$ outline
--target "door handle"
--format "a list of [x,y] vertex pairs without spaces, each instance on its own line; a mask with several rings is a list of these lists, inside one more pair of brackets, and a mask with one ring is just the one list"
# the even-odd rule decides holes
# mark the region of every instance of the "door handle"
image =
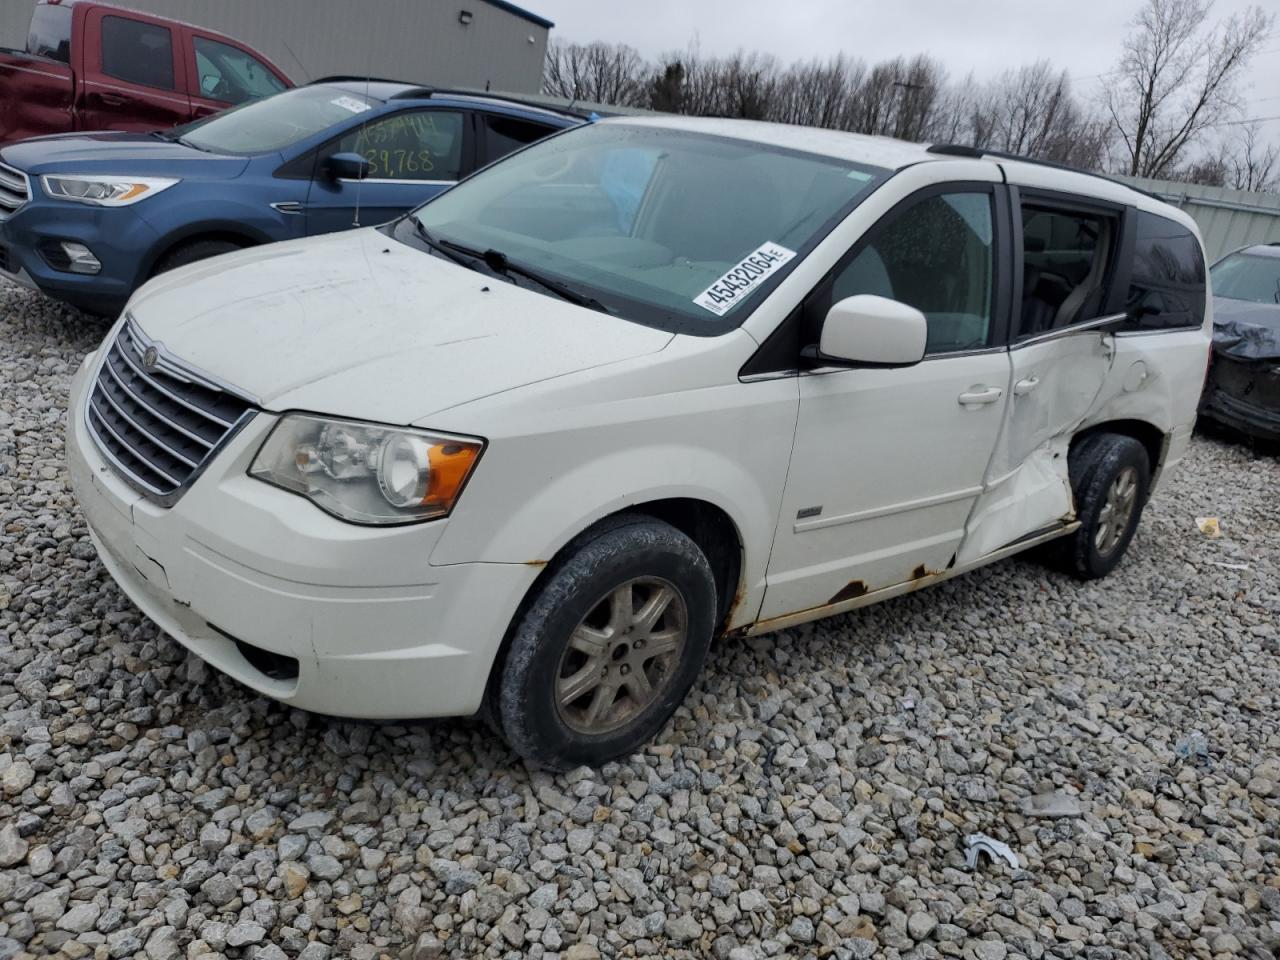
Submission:
[[959,395],[958,402],[964,407],[985,405],[997,402],[1003,395],[1003,389],[998,387],[975,387]]
[[1019,380],[1015,383],[1013,390],[1014,396],[1022,396],[1030,393],[1035,390],[1039,383],[1039,378],[1034,376],[1030,376]]
[[111,94],[104,93],[99,95],[103,103],[113,106],[121,106],[127,103],[127,98],[122,97]]

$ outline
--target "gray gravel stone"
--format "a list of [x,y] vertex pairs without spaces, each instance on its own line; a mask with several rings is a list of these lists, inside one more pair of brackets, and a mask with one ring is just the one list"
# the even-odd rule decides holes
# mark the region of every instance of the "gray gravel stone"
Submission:
[[[435,960],[446,957],[587,960],[632,956],[710,957],[715,960],[799,957],[1013,960],[1265,956],[1280,936],[1280,847],[1273,828],[1280,816],[1280,632],[1280,461],[1242,445],[1200,436],[1151,502],[1127,558],[1108,578],[1080,584],[1023,557],[845,616],[766,636],[717,642],[686,703],[655,743],[623,761],[555,776],[523,766],[480,724],[466,721],[366,725],[310,715],[260,698],[189,655],[136,610],[105,572],[68,485],[64,448],[68,381],[108,326],[0,282],[0,955],[247,960]],[[983,832],[1011,843],[1027,868],[963,870],[963,836]],[[1223,537],[1201,536],[1195,517],[1219,516]]]

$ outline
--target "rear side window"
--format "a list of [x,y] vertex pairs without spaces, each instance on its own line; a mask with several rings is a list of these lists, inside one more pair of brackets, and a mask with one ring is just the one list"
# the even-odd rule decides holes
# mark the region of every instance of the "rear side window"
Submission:
[[171,90],[175,89],[172,33],[167,27],[116,16],[107,16],[102,19],[102,68],[104,74],[129,83]]
[[70,7],[45,5],[36,6],[31,22],[26,51],[32,55],[44,57],[70,64],[70,51],[72,28],[72,11]]
[[1126,303],[1131,318],[1130,329],[1147,330],[1199,327],[1204,321],[1206,290],[1206,268],[1200,244],[1189,230],[1174,221],[1142,211],[1135,213],[1135,245],[1131,280]]
[[1033,336],[1068,327],[1099,316],[1107,291],[1107,273],[1117,220],[1104,214],[1054,207],[1024,205],[1022,209],[1023,257],[1022,295],[1018,331],[1020,336]]
[[485,148],[484,164],[495,161],[520,148],[541,139],[555,131],[553,127],[510,117],[491,114],[482,114],[485,130],[484,138]]

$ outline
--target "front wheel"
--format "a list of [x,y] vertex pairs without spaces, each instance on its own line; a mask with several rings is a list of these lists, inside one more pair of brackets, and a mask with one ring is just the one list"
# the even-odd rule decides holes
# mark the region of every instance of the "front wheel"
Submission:
[[1066,571],[1086,580],[1103,577],[1118,565],[1135,533],[1150,490],[1150,462],[1144,446],[1132,437],[1101,432],[1083,439],[1070,454],[1069,469],[1080,527],[1074,534],[1059,543],[1058,562]]
[[716,592],[711,566],[695,542],[672,526],[646,516],[621,517],[586,533],[549,575],[516,627],[496,689],[496,714],[507,741],[528,761],[554,770],[601,763],[635,751],[658,732],[682,702],[702,666],[715,624]]

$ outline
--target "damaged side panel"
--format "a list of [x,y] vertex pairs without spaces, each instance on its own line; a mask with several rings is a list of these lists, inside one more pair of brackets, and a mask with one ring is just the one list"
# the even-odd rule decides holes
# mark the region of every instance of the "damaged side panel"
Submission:
[[1028,534],[1075,517],[1068,473],[1067,454],[1073,434],[1095,411],[1114,370],[1114,337],[1095,331],[1083,331],[1053,339],[1014,347],[1010,352],[1012,363],[1011,399],[1004,428],[984,479],[984,489],[970,515],[957,562],[964,565]]

